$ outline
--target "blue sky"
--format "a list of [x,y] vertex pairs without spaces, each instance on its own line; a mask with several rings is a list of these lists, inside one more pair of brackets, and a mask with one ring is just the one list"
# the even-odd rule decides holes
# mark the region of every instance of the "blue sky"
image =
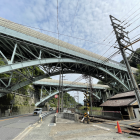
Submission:
[[[59,38],[60,39],[80,47],[98,54],[102,55],[115,41],[115,36],[111,35],[107,40],[103,41],[109,34],[112,30],[111,21],[110,23],[109,15],[112,15],[122,21],[130,16],[126,21],[130,21],[127,25],[134,21],[140,17],[140,4],[139,0],[58,0],[58,21],[59,21],[58,25],[59,33],[92,41],[93,42],[89,42],[85,41],[60,35]],[[17,23],[26,25],[54,32],[57,32],[57,0],[1,0],[0,5],[0,17],[10,20]],[[126,28],[126,31],[129,31],[139,25],[140,19],[139,19],[130,26],[131,27]],[[140,28],[129,34],[130,39],[140,33]],[[66,79],[73,81],[80,75],[75,75],[71,76],[66,74]],[[52,33],[46,31],[38,30],[44,33],[57,38],[59,35]],[[108,57],[115,49],[111,48],[104,56]],[[122,60],[121,55],[118,55],[112,59],[118,61]],[[133,44],[134,50],[140,46],[140,43],[138,43],[134,45]],[[98,80],[94,79],[93,83],[96,83]],[[58,75],[52,78],[58,79]],[[80,101],[81,103],[83,98],[81,95]],[[137,14],[136,18],[132,19]],[[134,14],[131,16],[129,15]]]

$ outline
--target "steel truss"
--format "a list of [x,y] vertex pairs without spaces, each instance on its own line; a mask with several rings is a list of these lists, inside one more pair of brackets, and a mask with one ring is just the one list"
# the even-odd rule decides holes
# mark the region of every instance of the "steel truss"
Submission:
[[[51,89],[49,93],[48,87],[42,86],[41,87],[41,94],[40,101],[35,104],[35,106],[39,106],[46,102],[47,101],[54,97],[54,95],[58,94],[59,92],[59,91],[58,87],[50,86],[49,88]],[[87,89],[87,87],[83,88],[69,87],[65,87],[63,90],[64,93],[70,91],[78,91],[85,92]],[[91,94],[93,94],[93,96],[94,96],[99,100],[103,99],[104,100],[105,95],[106,97],[106,92],[104,90],[100,89],[96,89],[97,92],[102,92],[103,93],[98,96],[98,93],[95,92]],[[46,93],[46,97],[42,98],[42,91],[43,87]]]
[[[62,52],[58,53],[58,51],[51,49],[46,46],[39,45],[29,41],[23,40],[20,39],[20,38],[1,33],[0,36],[0,60],[1,64],[0,71],[0,96],[3,96],[8,93],[16,90],[35,81],[52,76],[57,75],[59,74],[61,69],[60,64],[60,62],[63,69],[63,74],[73,73],[77,73],[89,75],[98,79],[104,82],[108,85],[113,89],[115,93],[132,90],[132,87],[128,77],[129,77],[126,68],[122,67],[122,69],[116,67],[116,66],[109,64],[109,65],[98,63],[98,61],[87,60],[75,55],[71,55],[66,52]],[[35,69],[38,68],[42,69],[45,73],[44,75],[41,74],[35,75]],[[19,80],[15,80],[15,78],[17,79]]]

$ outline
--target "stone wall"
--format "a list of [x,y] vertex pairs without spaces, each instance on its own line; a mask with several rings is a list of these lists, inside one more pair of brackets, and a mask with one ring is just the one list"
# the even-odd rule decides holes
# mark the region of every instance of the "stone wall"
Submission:
[[[11,116],[16,115],[26,114],[29,113],[33,113],[33,112],[36,107],[34,106],[16,106],[18,107],[13,107],[13,112],[12,110]],[[0,117],[5,117],[9,116],[9,114],[8,109],[4,110],[2,107],[0,110]],[[1,110],[2,110],[2,111],[1,112]]]
[[16,95],[15,98],[14,104],[17,105],[23,105],[27,103],[27,104],[32,105],[30,104],[35,104],[35,100],[33,96],[32,98],[27,96]]

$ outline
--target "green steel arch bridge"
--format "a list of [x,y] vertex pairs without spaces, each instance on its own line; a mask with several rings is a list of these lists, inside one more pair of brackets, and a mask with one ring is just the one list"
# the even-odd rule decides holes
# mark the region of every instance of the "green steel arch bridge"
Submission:
[[[39,80],[60,74],[63,69],[63,74],[76,73],[89,75],[98,79],[104,82],[117,93],[117,92],[128,91],[133,89],[126,67],[122,64],[108,59],[99,55],[88,51],[78,47],[57,39],[49,36],[40,32],[36,31],[21,25],[2,18],[0,18],[0,55],[1,59],[0,59],[3,63],[0,67],[0,75],[1,73],[0,82],[0,98],[10,92],[15,91],[20,88]],[[43,75],[35,76],[33,72],[36,66],[40,68],[46,73]],[[16,75],[20,79],[16,82],[11,82]],[[131,68],[134,74],[137,69]],[[27,72],[21,73],[23,68]],[[5,77],[5,73],[9,75],[8,77]],[[106,60],[108,62],[101,63]]]
[[[40,101],[35,104],[37,106],[38,106],[43,103],[45,103],[45,102],[53,97],[54,97],[54,95],[59,93],[59,80],[47,79],[44,79],[37,81],[32,84],[41,86],[41,92]],[[115,94],[115,93],[109,90],[110,87],[106,85],[94,84],[92,86],[93,96],[99,100],[101,100],[106,101],[107,99],[108,98]],[[74,91],[79,91],[86,92],[88,88],[89,93],[90,92],[89,85],[85,83],[78,82],[73,84],[72,82],[68,81],[63,81],[63,92]],[[46,97],[42,97],[42,90],[43,88],[48,95]]]

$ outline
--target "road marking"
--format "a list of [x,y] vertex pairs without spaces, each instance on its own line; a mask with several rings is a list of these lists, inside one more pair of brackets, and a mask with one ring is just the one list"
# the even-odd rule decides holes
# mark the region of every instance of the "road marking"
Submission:
[[43,124],[39,124],[35,127],[39,127]]
[[[14,140],[22,140],[23,138],[24,136],[25,138],[25,134],[26,136],[28,132],[29,133],[34,127],[33,128],[30,124],[26,129],[25,127],[25,130],[18,135],[18,136],[13,139]],[[36,123],[32,125],[34,125],[34,126],[38,124],[39,123]]]
[[128,125],[136,124],[137,123],[132,123]]
[[108,131],[111,129],[104,127],[103,127],[96,125],[92,125],[94,126]]
[[12,140],[21,140],[25,135],[25,133],[26,135],[28,131],[29,132],[33,127],[30,126],[32,125],[29,126],[22,132],[16,137]]
[[30,116],[32,114],[28,115],[25,115],[17,117],[10,118],[8,119],[0,120],[1,121],[3,121],[13,119],[26,116]]
[[56,126],[56,123],[51,123],[49,124],[47,125],[49,126]]

